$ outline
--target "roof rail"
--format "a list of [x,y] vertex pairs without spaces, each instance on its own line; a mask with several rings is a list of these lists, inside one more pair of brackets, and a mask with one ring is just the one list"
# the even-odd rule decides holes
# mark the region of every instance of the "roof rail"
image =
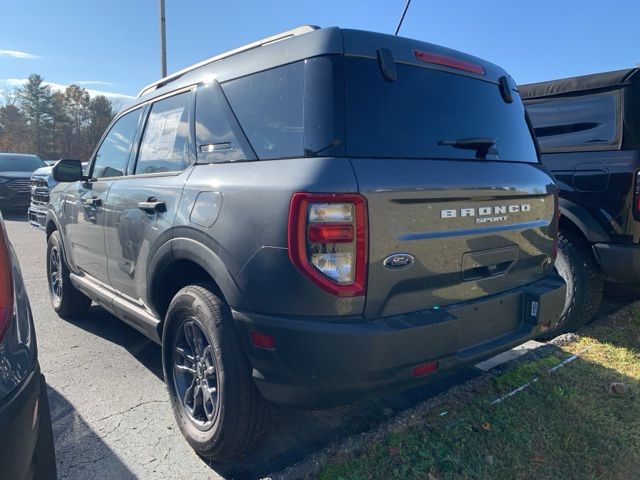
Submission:
[[189,72],[200,67],[208,64],[234,55],[243,52],[295,36],[314,31],[321,27],[310,25],[304,25],[248,44],[210,58],[176,72],[146,86],[138,93],[138,97],[155,90],[163,86]]

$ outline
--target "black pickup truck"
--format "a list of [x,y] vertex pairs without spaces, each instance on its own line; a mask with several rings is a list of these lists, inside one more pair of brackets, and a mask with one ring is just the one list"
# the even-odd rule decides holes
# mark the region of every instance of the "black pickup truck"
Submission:
[[556,267],[567,282],[567,300],[560,328],[570,329],[588,321],[596,311],[601,301],[604,281],[631,284],[640,284],[640,67],[520,86],[519,90],[534,128],[542,154],[542,161],[554,174],[560,186],[560,222],[559,253]]

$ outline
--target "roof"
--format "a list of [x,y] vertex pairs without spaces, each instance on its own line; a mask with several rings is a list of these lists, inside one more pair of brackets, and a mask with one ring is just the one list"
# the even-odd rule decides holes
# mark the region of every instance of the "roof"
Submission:
[[612,89],[628,85],[636,84],[640,85],[640,67],[636,68],[605,72],[542,82],[523,85],[519,86],[520,95],[522,99],[530,99],[548,97],[587,91]]
[[146,86],[139,92],[138,97],[156,89],[159,87],[179,78],[185,74],[200,67],[245,51],[260,47],[298,35],[311,32],[320,28],[312,25],[304,25],[269,37],[268,37],[237,48],[223,53],[210,58],[185,68],[179,71],[162,78],[151,84]]
[[[163,78],[145,87],[136,99],[120,112],[124,113],[139,105],[180,88],[214,79],[221,83],[236,78],[290,63],[321,55],[346,54],[363,57],[376,58],[378,49],[382,47],[389,49],[397,63],[425,66],[416,56],[416,52],[425,51],[438,55],[451,57],[482,66],[485,74],[479,75],[456,72],[496,83],[499,77],[507,74],[501,68],[489,62],[467,54],[439,46],[403,37],[364,31],[341,29],[337,27],[322,28],[311,26],[302,26],[215,56]],[[451,68],[431,64],[430,68],[451,71]]]

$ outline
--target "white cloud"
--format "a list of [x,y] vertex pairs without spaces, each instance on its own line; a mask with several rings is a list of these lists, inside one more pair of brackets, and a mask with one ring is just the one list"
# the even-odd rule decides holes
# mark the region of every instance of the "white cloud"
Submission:
[[[86,89],[90,96],[93,97],[100,95],[105,96],[117,106],[122,106],[135,98],[132,96],[114,92],[92,89]],[[0,79],[0,90],[5,89],[12,89],[24,85],[28,80],[24,78],[8,78],[4,79]],[[49,82],[45,81],[44,84],[50,86],[53,91],[64,91],[68,85],[54,82]]]
[[0,56],[6,56],[19,59],[23,59],[34,60],[40,59],[43,57],[25,52],[14,50],[0,50]]
[[95,80],[84,80],[80,81],[74,81],[73,83],[77,84],[78,85],[94,85],[109,86],[114,84],[111,82],[107,82]]

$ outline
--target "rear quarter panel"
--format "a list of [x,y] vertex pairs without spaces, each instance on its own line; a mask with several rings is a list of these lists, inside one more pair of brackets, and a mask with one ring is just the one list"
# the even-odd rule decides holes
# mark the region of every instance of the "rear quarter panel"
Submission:
[[542,155],[542,162],[556,178],[559,184],[561,197],[583,208],[598,222],[614,241],[632,240],[634,242],[640,241],[640,223],[634,219],[632,210],[636,172],[640,169],[640,151],[607,151],[550,153]]
[[[342,298],[335,297],[321,290],[294,267],[288,257],[287,240],[289,207],[292,194],[296,192],[330,193],[335,192],[357,192],[357,184],[349,160],[342,158],[301,158],[201,165],[195,167],[184,188],[182,200],[176,219],[173,238],[192,238],[202,243],[217,256],[235,282],[243,297],[246,308],[253,312],[282,315],[313,316],[357,315],[363,313],[364,297]],[[197,220],[203,216],[196,211],[209,207],[198,203],[198,196],[204,192],[218,192],[219,211],[211,227]]]

